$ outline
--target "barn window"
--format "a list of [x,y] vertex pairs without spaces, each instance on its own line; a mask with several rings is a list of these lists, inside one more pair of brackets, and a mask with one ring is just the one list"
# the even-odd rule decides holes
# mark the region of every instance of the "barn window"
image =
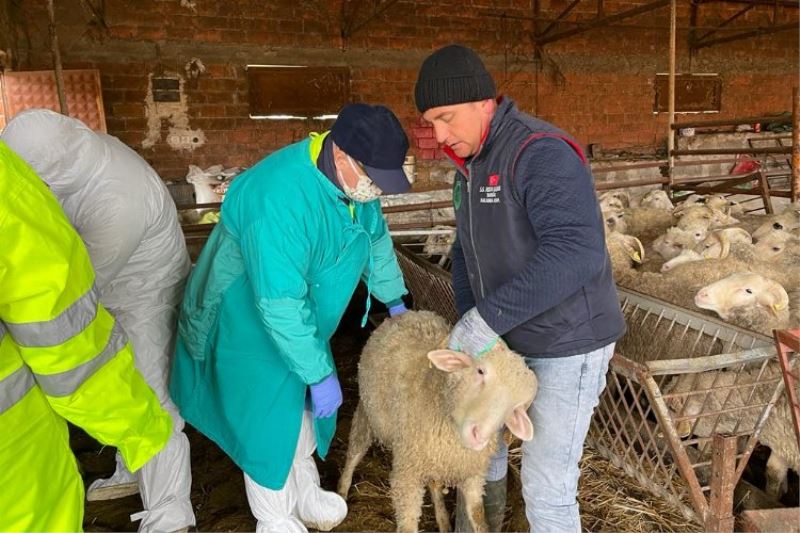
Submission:
[[254,119],[301,119],[314,118],[319,119],[334,118],[342,106],[349,102],[350,90],[350,70],[345,67],[315,67],[295,65],[247,65],[249,95],[250,117]]
[[[721,109],[721,102],[722,82],[718,74],[675,74],[675,111],[679,113],[718,113]],[[655,90],[654,113],[668,113],[669,83],[669,74],[657,74],[654,85]]]

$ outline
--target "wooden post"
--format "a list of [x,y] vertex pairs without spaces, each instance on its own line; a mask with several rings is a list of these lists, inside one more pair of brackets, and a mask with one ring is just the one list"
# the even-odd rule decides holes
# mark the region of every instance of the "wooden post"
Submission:
[[800,191],[800,91],[798,87],[794,87],[793,92],[792,143],[793,141],[792,152],[792,172],[791,195],[791,202],[797,202]]
[[668,135],[667,139],[668,159],[669,189],[672,189],[674,177],[674,157],[672,153],[674,149],[675,139],[675,133],[672,127],[675,121],[675,81],[676,59],[676,0],[670,0],[670,31],[669,54],[669,74],[668,83],[669,87],[668,100]]
[[712,445],[712,456],[709,507],[705,519],[705,531],[713,533],[728,533],[733,532],[734,523],[733,508],[733,496],[736,483],[735,476],[736,469],[737,437],[714,434]]
[[51,51],[53,58],[54,69],[55,73],[56,85],[60,107],[60,112],[65,115],[68,115],[68,108],[64,91],[64,86],[61,59],[58,42],[56,27],[54,8],[54,0],[48,0],[47,4],[49,19],[49,29],[51,41]]

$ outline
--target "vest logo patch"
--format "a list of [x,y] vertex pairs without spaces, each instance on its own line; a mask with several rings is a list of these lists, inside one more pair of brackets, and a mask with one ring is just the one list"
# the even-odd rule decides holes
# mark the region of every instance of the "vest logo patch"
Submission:
[[491,204],[500,203],[499,192],[501,191],[500,178],[499,174],[491,174],[488,178],[486,186],[479,186],[479,202],[485,204]]

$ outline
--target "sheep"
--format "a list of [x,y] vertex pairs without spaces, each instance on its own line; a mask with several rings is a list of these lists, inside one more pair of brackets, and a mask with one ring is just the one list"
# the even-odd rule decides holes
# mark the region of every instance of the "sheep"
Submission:
[[644,248],[640,240],[633,236],[613,231],[606,234],[606,244],[615,277],[620,276],[636,264],[641,264],[645,258],[645,253]]
[[761,238],[773,231],[777,231],[784,230],[789,231],[800,228],[800,206],[796,205],[789,205],[780,215],[772,215],[760,226],[753,232],[753,237],[756,242]]
[[667,232],[656,239],[653,243],[652,247],[655,252],[662,256],[665,260],[669,260],[679,255],[683,250],[695,248],[698,242],[702,241],[707,235],[703,232],[692,232],[676,227],[670,227]]
[[441,491],[442,487],[456,485],[464,498],[470,522],[476,532],[486,532],[482,498],[484,482],[490,458],[497,446],[496,434],[504,423],[513,434],[524,440],[531,440],[534,428],[526,412],[537,390],[536,377],[520,357],[499,340],[486,355],[474,359],[465,354],[439,348],[448,336],[449,326],[442,317],[427,311],[410,311],[385,322],[372,334],[361,355],[358,373],[360,399],[352,421],[346,460],[339,482],[339,494],[345,497],[350,487],[354,470],[374,439],[392,451],[393,461],[390,484],[398,531],[416,533],[426,483],[430,490],[440,531],[449,531],[449,522]]
[[434,255],[448,257],[456,237],[455,228],[451,226],[443,225],[434,225],[431,229],[439,232],[428,235],[425,240],[422,254],[429,257]]
[[649,272],[634,273],[626,276],[618,281],[621,285],[645,294],[671,302],[676,305],[687,308],[694,308],[694,298],[698,290],[731,274],[747,270],[752,266],[752,262],[742,257],[737,248],[744,245],[733,244],[731,248],[731,254],[726,259],[710,259],[680,264],[665,273]]
[[673,204],[666,192],[660,189],[656,189],[645,194],[640,203],[640,207],[647,207],[667,210],[671,212],[674,208]]
[[715,230],[701,243],[697,245],[695,249],[684,249],[680,254],[664,263],[661,268],[661,272],[667,272],[679,265],[689,262],[707,259],[723,259],[727,257],[729,253],[731,244],[750,244],[752,239],[748,233],[743,229],[734,227]]
[[[218,172],[208,172],[217,168],[211,167],[205,171],[194,165],[189,165],[189,171],[186,177],[186,181],[194,186],[196,204],[217,203],[221,202],[221,196],[215,192],[215,188],[219,186],[222,182],[218,176]],[[220,166],[218,170],[223,170]]]
[[628,228],[624,211],[611,210],[602,212],[604,218],[606,231],[607,233],[612,232],[627,233]]
[[717,209],[703,206],[693,206],[681,211],[678,216],[680,217],[677,226],[682,229],[699,228],[703,228],[707,229],[738,224],[738,220]]
[[630,197],[628,193],[623,191],[607,191],[599,196],[599,203],[602,211],[621,210],[630,206]]
[[663,234],[667,229],[673,225],[674,219],[671,213],[667,210],[649,207],[637,207],[635,208],[629,208],[624,210],[625,229],[623,232],[635,236],[641,240],[649,242],[653,240],[659,235]]
[[704,258],[726,258],[730,249],[730,245],[734,243],[747,244],[752,244],[752,237],[746,230],[736,227],[731,228],[716,229],[708,236],[698,248],[698,251],[702,254]]
[[[703,416],[703,412],[712,412],[740,407],[766,404],[771,398],[774,389],[766,384],[735,388],[731,386],[762,383],[767,379],[780,378],[780,370],[775,363],[770,363],[762,369],[748,368],[738,372],[721,370],[709,371],[696,374],[684,374],[671,379],[664,387],[665,400],[673,416],[692,417],[679,421],[676,428],[682,439],[693,434],[699,437],[709,437],[713,433],[733,433],[753,430],[762,412],[762,408],[747,408],[717,415]],[[772,450],[767,463],[767,492],[777,498],[787,490],[787,469],[791,468],[800,474],[800,451],[793,431],[790,407],[785,394],[781,394],[764,424],[758,440]]]
[[785,252],[791,252],[795,257],[793,263],[796,264],[797,257],[800,253],[800,234],[791,233],[785,230],[773,230],[761,236],[754,246],[757,256],[763,260],[770,261],[776,260]]
[[660,268],[660,272],[664,273],[670,271],[677,266],[685,263],[703,260],[707,258],[706,256],[691,249],[684,249],[680,254],[665,262]]
[[753,272],[737,272],[700,289],[695,296],[695,305],[700,308],[714,311],[721,319],[741,324],[747,327],[761,331],[787,327],[789,318],[789,298],[787,292],[780,283]]

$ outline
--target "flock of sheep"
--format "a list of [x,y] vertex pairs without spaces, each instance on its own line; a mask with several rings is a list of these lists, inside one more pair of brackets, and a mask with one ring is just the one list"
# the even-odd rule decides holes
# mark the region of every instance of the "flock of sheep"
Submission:
[[778,215],[743,215],[741,206],[721,195],[690,195],[674,206],[664,191],[653,190],[636,200],[625,192],[606,192],[598,198],[606,225],[606,239],[616,280],[619,285],[668,301],[685,308],[696,307],[713,311],[721,318],[731,323],[770,335],[772,330],[800,326],[800,206],[791,205]]

